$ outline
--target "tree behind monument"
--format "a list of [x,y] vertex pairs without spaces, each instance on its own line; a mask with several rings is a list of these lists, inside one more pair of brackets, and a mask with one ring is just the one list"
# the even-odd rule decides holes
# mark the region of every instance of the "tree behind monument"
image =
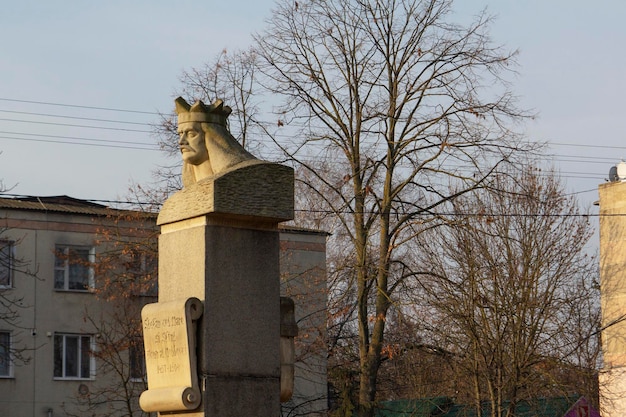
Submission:
[[[439,213],[457,197],[484,185],[493,173],[514,159],[523,148],[508,127],[528,115],[518,109],[503,77],[514,63],[515,54],[493,45],[488,36],[489,16],[479,15],[473,23],[465,26],[452,24],[452,3],[447,1],[339,1],[282,3],[275,9],[267,30],[257,38],[262,71],[273,93],[284,98],[280,122],[286,125],[299,127],[289,142],[276,139],[291,158],[311,173],[310,192],[317,193],[342,225],[343,233],[353,251],[352,277],[343,283],[354,295],[358,340],[359,368],[358,413],[362,416],[372,415],[376,399],[378,373],[383,357],[387,315],[398,301],[398,294],[407,275],[404,245],[426,230],[446,221]],[[310,159],[331,159],[344,172],[339,176],[320,169]]]

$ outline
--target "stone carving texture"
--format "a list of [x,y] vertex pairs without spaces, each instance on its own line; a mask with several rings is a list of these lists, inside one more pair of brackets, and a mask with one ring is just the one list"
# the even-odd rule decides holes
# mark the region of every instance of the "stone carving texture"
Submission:
[[192,322],[202,315],[203,307],[202,302],[196,298],[190,298],[181,300],[148,304],[142,309],[142,317],[148,381],[148,390],[143,392],[140,398],[140,404],[143,410],[148,412],[165,411],[181,411],[193,410],[200,405],[201,397],[198,385],[196,353],[195,344],[195,327]]
[[253,220],[267,220],[273,222],[279,222],[293,219],[294,201],[294,188],[293,169],[286,166],[259,160],[244,150],[226,129],[226,119],[231,110],[219,100],[209,106],[199,101],[190,107],[182,98],[178,98],[175,103],[178,116],[181,152],[183,159],[183,180],[184,188],[166,201],[156,222],[161,225],[208,214],[217,215],[233,215],[247,217]]
[[212,175],[216,175],[242,162],[257,159],[244,149],[230,133],[227,128],[227,118],[232,110],[220,100],[208,106],[201,101],[197,101],[191,107],[183,98],[179,97],[175,101],[178,120],[179,147],[181,151],[183,162],[182,179],[185,187]]

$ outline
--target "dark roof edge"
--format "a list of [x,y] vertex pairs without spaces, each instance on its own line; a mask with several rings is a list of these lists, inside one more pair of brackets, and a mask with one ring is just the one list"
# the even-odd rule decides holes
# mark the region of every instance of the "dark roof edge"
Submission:
[[100,204],[85,200],[78,199],[67,196],[55,196],[45,197],[30,196],[11,198],[0,197],[0,209],[24,210],[44,212],[53,212],[97,216],[103,216],[126,213],[131,214],[141,214],[147,217],[156,217],[156,213],[145,212],[125,209],[123,210],[113,208]]
[[15,197],[15,200],[30,202],[38,202],[43,205],[50,204],[60,204],[65,205],[85,207],[104,208],[108,208],[107,206],[93,202],[88,200],[84,200],[75,198],[65,195],[60,195],[58,196],[35,196]]

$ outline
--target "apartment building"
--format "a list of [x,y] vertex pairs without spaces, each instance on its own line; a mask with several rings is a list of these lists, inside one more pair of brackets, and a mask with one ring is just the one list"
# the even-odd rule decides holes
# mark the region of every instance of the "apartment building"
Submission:
[[[110,284],[113,275],[156,281],[154,259],[144,249],[147,239],[154,244],[158,231],[155,225],[156,216],[115,210],[99,204],[61,196],[57,197],[0,198],[0,416],[88,416],[144,415],[137,406],[137,397],[146,388],[140,335],[125,332],[136,328],[137,313],[143,304],[157,301],[155,284],[134,292],[124,285],[119,293],[102,294],[101,289]],[[325,302],[325,233],[286,227],[280,230],[282,292],[294,299],[300,335],[297,340],[296,384],[293,400],[283,405],[286,413],[324,414],[326,407]],[[127,244],[121,250],[118,242],[141,242],[132,251]],[[115,265],[102,268],[102,259],[120,261]]]

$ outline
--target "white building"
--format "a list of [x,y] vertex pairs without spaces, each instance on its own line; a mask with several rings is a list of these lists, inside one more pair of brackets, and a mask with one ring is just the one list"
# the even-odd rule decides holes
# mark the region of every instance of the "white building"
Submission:
[[[106,343],[112,341],[106,317],[111,317],[113,303],[106,302],[96,294],[107,278],[98,266],[99,259],[117,257],[109,245],[100,243],[106,230],[113,231],[119,239],[137,239],[141,232],[155,232],[155,216],[145,216],[142,221],[135,219],[116,220],[121,212],[96,204],[63,196],[22,199],[0,199],[0,416],[88,416],[142,415],[136,404],[137,397],[145,388],[140,350],[130,336],[117,338],[127,344]],[[293,401],[284,404],[285,414],[297,408],[297,414],[323,414],[326,408],[325,284],[325,233],[288,228],[281,228],[281,270],[284,293],[294,298],[300,335],[296,342],[302,360],[296,364],[296,381]],[[137,305],[157,300],[149,293],[120,294],[119,300],[130,300]],[[138,270],[150,266],[149,260],[142,255],[131,266]],[[102,358],[120,357],[119,370]],[[131,268],[122,258],[137,255],[120,252],[120,264]],[[126,318],[130,322],[138,318],[133,315]]]

